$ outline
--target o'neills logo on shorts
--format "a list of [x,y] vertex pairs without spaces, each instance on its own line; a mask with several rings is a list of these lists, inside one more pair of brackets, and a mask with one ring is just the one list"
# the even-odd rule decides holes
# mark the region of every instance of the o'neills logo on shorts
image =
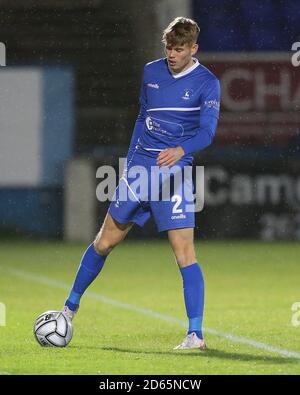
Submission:
[[181,214],[179,215],[175,215],[171,217],[172,220],[177,219],[185,219],[186,217],[186,215],[185,214]]

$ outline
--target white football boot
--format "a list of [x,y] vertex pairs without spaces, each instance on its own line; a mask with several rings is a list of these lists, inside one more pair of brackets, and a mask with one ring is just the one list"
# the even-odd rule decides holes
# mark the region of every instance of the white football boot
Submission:
[[62,313],[66,316],[72,321],[74,317],[78,310],[78,309],[74,311],[72,311],[69,307],[65,305],[62,310]]
[[206,346],[204,339],[199,339],[196,334],[197,333],[192,332],[185,337],[182,343],[175,347],[174,346],[174,350],[193,349],[197,349],[204,350]]

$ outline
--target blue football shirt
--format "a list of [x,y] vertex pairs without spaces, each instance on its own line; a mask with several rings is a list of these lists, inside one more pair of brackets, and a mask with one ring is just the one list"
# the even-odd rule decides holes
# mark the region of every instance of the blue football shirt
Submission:
[[136,149],[141,150],[148,155],[157,155],[162,149],[181,146],[187,155],[191,154],[206,147],[212,142],[215,132],[219,115],[220,101],[220,84],[215,75],[195,59],[192,67],[178,74],[172,74],[168,67],[167,60],[164,58],[145,64],[140,95],[140,112],[136,122],[130,146],[130,150]]

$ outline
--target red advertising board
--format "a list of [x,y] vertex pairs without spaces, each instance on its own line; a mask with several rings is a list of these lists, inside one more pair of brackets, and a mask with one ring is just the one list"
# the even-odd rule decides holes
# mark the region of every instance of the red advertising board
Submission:
[[265,144],[287,144],[295,135],[300,133],[300,67],[293,66],[290,53],[237,53],[203,54],[199,53],[199,61],[210,69],[220,80],[221,86],[221,114],[215,143],[243,143],[247,142]]

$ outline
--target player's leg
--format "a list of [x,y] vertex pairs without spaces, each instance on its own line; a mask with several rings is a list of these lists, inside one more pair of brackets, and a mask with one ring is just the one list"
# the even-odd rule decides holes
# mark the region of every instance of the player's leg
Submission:
[[134,222],[130,222],[122,224],[117,221],[111,216],[109,212],[108,212],[103,223],[103,224],[94,241],[94,247],[96,251],[99,255],[107,256],[115,246],[121,242],[126,236],[132,227]]
[[102,226],[94,241],[87,249],[83,255],[76,276],[73,286],[67,300],[66,299],[64,311],[71,319],[78,309],[81,297],[88,287],[98,275],[102,269],[107,256],[115,246],[123,240],[133,225],[132,221],[125,224],[118,223],[108,212]]
[[[150,217],[150,207],[147,207],[135,194],[129,185],[131,180],[125,173],[121,178],[117,187],[113,198],[110,204],[106,217],[102,226],[93,243],[88,248],[82,258],[76,277],[74,284],[65,305],[65,312],[74,315],[79,306],[80,298],[91,283],[95,279],[102,269],[107,256],[115,246],[123,240],[134,224],[141,226],[145,224]],[[131,166],[138,165],[146,160],[132,157],[131,162]],[[129,167],[126,173],[129,173]]]
[[194,244],[194,228],[184,228],[180,229],[168,230],[168,237],[171,245],[182,276],[185,306],[189,322],[189,328],[185,340],[176,348],[180,349],[187,348],[204,348],[205,344],[203,340],[202,327],[204,304],[204,281],[201,269],[196,259]]
[[[193,236],[194,235],[195,217],[193,195],[193,186],[191,173],[187,173],[187,177],[181,173],[182,179],[178,175],[178,170],[175,168],[174,178],[172,174],[169,182],[171,199],[160,199],[156,201],[151,200],[151,209],[159,231],[168,231],[168,236],[178,264],[183,279],[184,295],[186,310],[189,321],[189,328],[187,336],[182,344],[177,348],[204,348],[205,345],[202,334],[202,324],[204,300],[204,285],[203,276],[195,255]],[[169,187],[167,182],[163,181],[160,188]]]

